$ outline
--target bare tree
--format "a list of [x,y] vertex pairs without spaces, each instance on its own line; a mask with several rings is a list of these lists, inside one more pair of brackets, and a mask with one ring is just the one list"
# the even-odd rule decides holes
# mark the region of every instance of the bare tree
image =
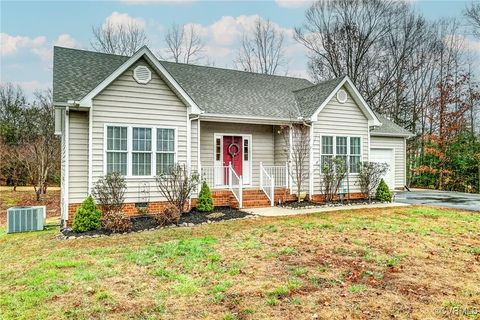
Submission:
[[7,183],[7,185],[13,185],[15,192],[17,186],[25,176],[25,166],[19,159],[19,147],[29,127],[25,125],[25,119],[26,98],[21,88],[10,83],[0,85],[0,171],[0,175]]
[[477,37],[480,38],[480,2],[474,2],[476,1],[472,2],[471,6],[467,7],[465,11],[465,16],[472,26],[473,30],[473,34]]
[[92,48],[97,51],[112,54],[125,55],[129,56],[134,54],[138,49],[147,44],[147,37],[144,29],[133,22],[131,22],[124,24],[114,24],[108,21],[106,24],[92,28],[93,36],[91,43]]
[[322,192],[324,196],[324,200],[327,202],[332,202],[338,194],[338,191],[342,182],[348,173],[347,161],[346,158],[338,157],[332,157],[334,158],[326,159],[322,164],[321,178],[322,182]]
[[27,119],[29,120],[29,133],[24,136],[18,155],[19,159],[25,165],[29,179],[35,190],[37,201],[43,200],[43,197],[46,193],[48,179],[52,172],[58,165],[60,154],[60,140],[54,135],[54,110],[51,90],[44,91],[35,93],[35,100],[32,106],[25,110]]
[[197,62],[204,48],[204,44],[196,28],[192,25],[184,25],[172,24],[165,35],[164,39],[168,47],[164,52],[159,52],[160,57],[164,59],[173,61],[179,63],[179,62],[188,64]]
[[289,164],[289,175],[293,181],[296,189],[295,193],[299,202],[301,198],[300,195],[309,176],[309,157],[311,148],[310,137],[310,127],[297,123],[293,123],[289,125],[280,127],[279,132],[282,136],[286,147],[285,152],[287,153]]
[[121,213],[124,206],[125,196],[125,192],[127,188],[126,182],[124,177],[120,173],[116,172],[112,172],[98,179],[95,185],[92,193],[98,202],[104,214]]
[[253,33],[249,34],[244,33],[240,49],[239,49],[235,63],[241,68],[246,71],[267,74],[276,74],[280,71],[279,68],[287,66],[284,49],[284,32],[277,29],[269,20],[265,20],[258,18],[255,22]]
[[192,193],[198,185],[199,177],[197,174],[191,174],[185,165],[176,163],[167,173],[156,176],[156,185],[162,196],[166,198],[169,204],[177,208],[180,213],[185,212],[184,208]]

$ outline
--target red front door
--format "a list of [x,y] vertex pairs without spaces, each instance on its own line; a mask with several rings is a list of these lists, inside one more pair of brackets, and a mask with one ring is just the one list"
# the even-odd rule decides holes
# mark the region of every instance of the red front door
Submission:
[[[224,166],[228,166],[230,162],[236,174],[240,177],[243,173],[243,140],[241,136],[223,136],[223,156]],[[228,184],[228,174],[225,177],[225,184]]]

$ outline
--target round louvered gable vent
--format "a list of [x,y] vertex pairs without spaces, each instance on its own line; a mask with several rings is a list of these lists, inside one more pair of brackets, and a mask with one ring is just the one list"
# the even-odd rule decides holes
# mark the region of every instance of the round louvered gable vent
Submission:
[[133,76],[135,80],[139,83],[143,84],[147,84],[151,79],[151,71],[145,66],[137,66],[134,70]]
[[337,99],[340,103],[344,103],[346,102],[348,97],[346,91],[342,89],[340,89],[337,93]]

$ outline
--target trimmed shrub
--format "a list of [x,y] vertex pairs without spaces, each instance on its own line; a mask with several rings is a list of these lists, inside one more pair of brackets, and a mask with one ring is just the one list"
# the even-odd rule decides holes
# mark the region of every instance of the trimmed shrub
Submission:
[[103,228],[107,230],[108,231],[115,233],[121,233],[130,231],[132,227],[132,222],[130,218],[125,214],[121,212],[111,212],[107,214],[105,214],[103,222]]
[[205,212],[209,212],[213,211],[214,208],[212,196],[208,185],[205,180],[204,182],[203,180],[202,186],[200,192],[198,196],[196,207],[198,211]]
[[162,226],[176,223],[179,221],[181,214],[179,209],[174,205],[169,204],[165,209],[164,209],[162,213],[154,215],[154,217],[157,223]]
[[76,232],[84,232],[101,228],[101,220],[102,212],[98,208],[93,198],[90,194],[83,202],[77,210],[73,220],[72,229]]
[[389,189],[388,186],[382,178],[376,190],[376,199],[383,202],[391,202],[392,198],[392,194]]

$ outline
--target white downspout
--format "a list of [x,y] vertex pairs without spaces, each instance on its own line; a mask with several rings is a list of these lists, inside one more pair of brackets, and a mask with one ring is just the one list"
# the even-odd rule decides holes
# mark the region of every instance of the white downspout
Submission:
[[65,144],[66,142],[65,149],[65,202],[65,210],[64,221],[65,227],[69,217],[69,108],[67,105],[65,113]]

